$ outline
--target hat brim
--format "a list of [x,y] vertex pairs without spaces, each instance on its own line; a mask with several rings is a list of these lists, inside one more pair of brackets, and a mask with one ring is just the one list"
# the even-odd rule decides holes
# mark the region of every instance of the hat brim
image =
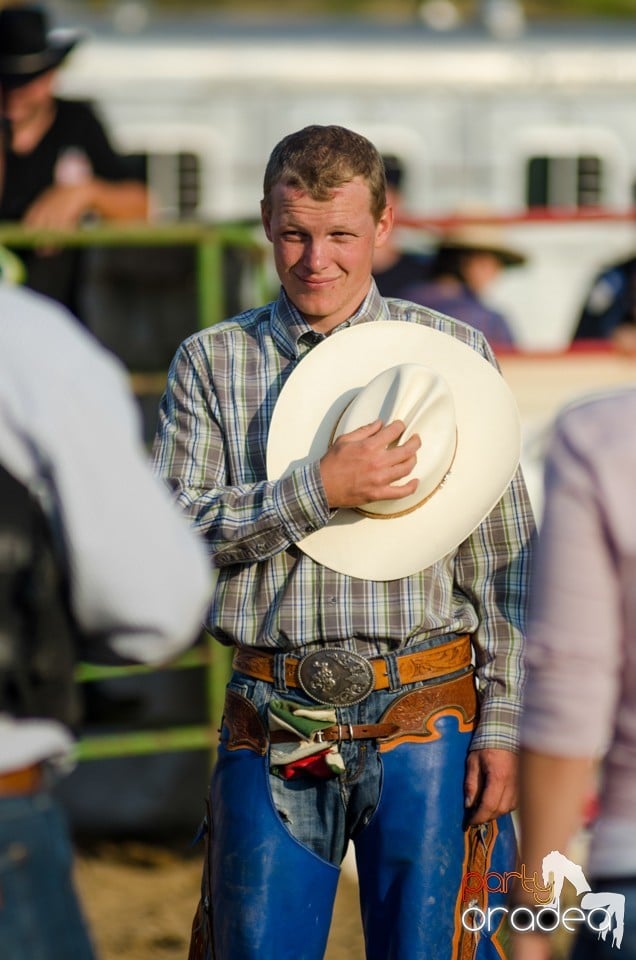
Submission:
[[5,87],[18,87],[26,84],[60,65],[83,37],[79,33],[70,35],[66,31],[63,38],[50,38],[48,47],[44,50],[33,54],[15,55],[0,55],[0,84]]
[[498,258],[504,266],[515,266],[524,264],[527,259],[525,255],[511,248],[492,245],[467,242],[445,240],[439,243],[438,249],[441,250],[489,253]]
[[347,508],[338,509],[327,525],[298,542],[297,546],[314,560],[331,569],[360,579],[389,580],[405,577],[426,568],[454,551],[479,525],[498,502],[517,470],[521,449],[520,419],[512,392],[497,369],[467,345],[449,335],[415,322],[378,321],[356,325],[324,340],[305,357],[286,382],[277,401],[270,426],[267,451],[267,477],[274,481],[301,465],[319,460],[328,448],[333,431],[345,406],[375,375],[396,364],[418,362],[441,374],[449,385],[455,402],[458,442],[454,461],[447,479],[428,500],[412,512],[391,518],[374,519]]

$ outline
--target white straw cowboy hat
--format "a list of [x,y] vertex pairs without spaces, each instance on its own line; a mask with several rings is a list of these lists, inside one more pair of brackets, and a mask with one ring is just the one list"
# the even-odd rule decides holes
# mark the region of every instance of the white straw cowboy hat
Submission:
[[428,567],[456,549],[494,508],[514,475],[520,458],[521,436],[519,415],[512,393],[497,369],[471,348],[451,336],[415,322],[379,321],[355,325],[324,340],[303,359],[286,381],[274,409],[268,438],[267,467],[268,479],[277,479],[300,465],[320,459],[337,436],[380,418],[386,423],[399,418],[407,426],[399,442],[405,442],[412,433],[419,433],[422,443],[413,473],[420,481],[414,496],[364,505],[362,509],[339,508],[327,525],[303,538],[296,546],[316,561],[329,568],[360,579],[393,580]]

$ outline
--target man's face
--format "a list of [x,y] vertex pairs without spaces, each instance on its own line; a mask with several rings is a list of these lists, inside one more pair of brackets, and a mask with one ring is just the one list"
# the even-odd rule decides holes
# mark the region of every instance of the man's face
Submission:
[[288,296],[309,323],[318,331],[327,333],[354,314],[369,290],[374,249],[386,241],[392,226],[392,209],[386,208],[377,224],[371,212],[369,186],[359,177],[334,190],[330,200],[316,201],[299,189],[278,183],[273,190],[271,216],[262,215],[266,236],[272,242],[277,273]]
[[25,84],[15,88],[11,88],[3,90],[3,102],[4,114],[16,128],[23,127],[34,120],[38,120],[43,113],[49,110],[52,102],[53,93],[54,71],[50,71]]

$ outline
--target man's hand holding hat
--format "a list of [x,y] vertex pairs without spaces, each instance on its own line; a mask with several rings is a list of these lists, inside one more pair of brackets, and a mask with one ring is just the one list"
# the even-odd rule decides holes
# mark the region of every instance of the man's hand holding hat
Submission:
[[419,436],[415,433],[403,444],[397,444],[405,429],[405,423],[397,420],[385,426],[379,419],[374,422],[356,429],[337,438],[321,460],[321,475],[329,506],[333,508],[344,507],[359,507],[371,501],[397,500],[416,493],[419,481],[415,477],[404,484],[397,484],[413,471],[416,463],[416,453],[422,444]]

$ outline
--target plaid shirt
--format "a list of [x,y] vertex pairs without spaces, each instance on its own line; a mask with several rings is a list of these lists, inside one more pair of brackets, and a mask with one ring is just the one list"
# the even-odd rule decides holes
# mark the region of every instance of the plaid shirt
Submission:
[[[528,571],[534,524],[525,485],[519,472],[492,513],[456,551],[429,568],[403,579],[379,582],[355,579],[319,565],[295,546],[308,533],[326,524],[330,516],[317,463],[302,466],[276,482],[266,480],[266,445],[273,409],[286,379],[300,361],[324,337],[310,327],[281,290],[278,300],[197,333],[183,342],[173,361],[161,405],[154,454],[155,466],[209,546],[220,576],[209,614],[208,629],[222,643],[304,653],[329,643],[372,656],[456,633],[472,633],[482,705],[480,724],[472,746],[516,748],[522,670],[522,651]],[[482,334],[460,322],[406,301],[382,299],[374,284],[356,314],[338,329],[357,323],[390,320],[423,323],[462,340],[495,365],[494,357]]]

